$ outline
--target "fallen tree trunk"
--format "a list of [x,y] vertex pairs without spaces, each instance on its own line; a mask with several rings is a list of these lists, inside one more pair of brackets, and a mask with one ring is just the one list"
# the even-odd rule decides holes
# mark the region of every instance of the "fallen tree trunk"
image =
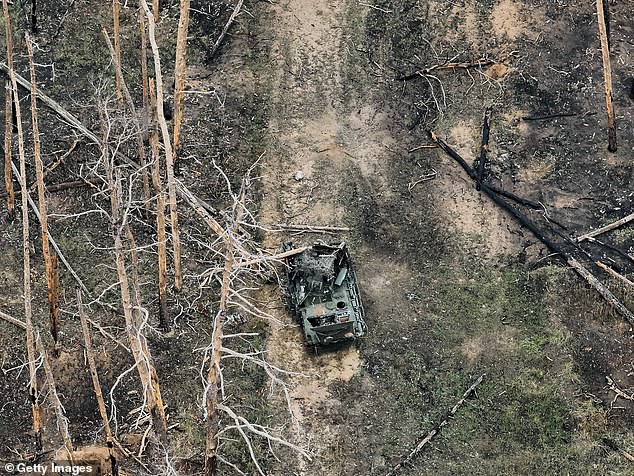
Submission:
[[403,81],[411,80],[437,71],[455,70],[459,69],[464,70],[483,67],[501,63],[508,57],[506,57],[499,60],[487,59],[482,58],[474,62],[453,62],[431,66],[427,68],[423,68],[409,74],[396,76],[396,80]]
[[602,443],[610,449],[620,454],[626,459],[631,462],[634,462],[634,457],[632,454],[620,447],[613,441],[607,438],[603,438]]
[[[499,196],[487,185],[481,183],[481,189],[487,195],[499,206],[504,209],[519,222],[523,226],[533,233],[538,239],[544,243],[551,252],[558,255],[564,260],[600,294],[614,309],[632,325],[634,326],[634,315],[603,284],[589,271],[573,257],[547,237],[544,232],[522,213]],[[442,140],[436,136],[435,132],[430,132],[432,140],[438,144],[441,149],[458,162],[471,178],[475,178],[475,172],[460,155]]]
[[308,231],[320,232],[321,231],[341,231],[346,232],[352,230],[348,227],[323,226],[315,225],[304,225],[290,224],[281,223],[274,225],[280,228],[291,230]]
[[524,116],[520,118],[524,121],[536,121],[552,119],[577,116],[577,113],[553,113],[555,114],[550,114],[539,116]]
[[621,226],[633,220],[634,220],[634,213],[631,214],[616,221],[612,223],[593,231],[580,236],[575,240],[579,243],[590,238],[593,238],[608,231],[612,230]]
[[[440,139],[431,131],[432,136],[431,137],[433,141],[451,157],[458,162],[471,178],[475,181],[477,176],[475,171],[468,164],[459,154]],[[525,199],[514,194],[487,183],[486,188],[492,192],[510,199],[519,204],[524,205],[537,210],[542,210],[543,206],[536,202]],[[485,184],[481,184],[482,187]]]
[[619,273],[609,266],[608,266],[600,261],[596,261],[595,264],[604,270],[609,274],[617,279],[634,288],[634,282],[631,281],[626,277]]
[[[103,183],[101,179],[94,178],[92,179],[88,179],[76,180],[49,185],[45,185],[45,190],[50,193],[85,187],[90,186],[95,186],[101,183]],[[21,191],[17,191],[16,194],[17,196],[21,196]],[[7,194],[1,194],[0,196],[4,198]]]
[[480,191],[480,187],[482,180],[487,159],[488,148],[489,144],[490,128],[490,123],[489,125],[491,109],[487,108],[485,112],[483,120],[482,135],[482,139],[476,177],[476,190]]
[[456,413],[458,409],[462,406],[467,398],[473,393],[483,380],[486,374],[483,374],[465,391],[463,395],[451,409],[437,426],[431,430],[403,460],[388,472],[386,476],[392,476],[398,472],[402,468],[411,462],[411,461],[423,448],[427,444],[439,433],[444,426],[446,426]]
[[0,319],[2,319],[26,331],[27,327],[26,323],[16,318],[15,318],[8,314],[3,312],[4,311],[0,311]]

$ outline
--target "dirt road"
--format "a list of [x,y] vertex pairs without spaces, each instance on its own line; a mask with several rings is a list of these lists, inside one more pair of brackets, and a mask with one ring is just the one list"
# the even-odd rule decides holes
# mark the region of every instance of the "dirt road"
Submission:
[[[348,116],[343,110],[341,79],[342,60],[340,19],[343,14],[343,2],[291,0],[277,4],[271,9],[278,34],[271,55],[271,69],[273,112],[267,135],[271,145],[269,157],[264,166],[264,197],[261,207],[261,219],[265,224],[287,223],[347,226],[352,222],[347,212],[347,204],[342,198],[350,195],[338,177],[371,170],[373,164],[367,153],[368,147],[378,146],[365,140],[364,125],[360,118]],[[268,352],[275,364],[304,375],[290,379],[290,394],[293,416],[299,425],[297,436],[299,442],[307,443],[320,459],[328,460],[325,442],[333,443],[341,436],[328,423],[332,412],[342,404],[330,393],[329,386],[352,379],[359,367],[360,359],[357,347],[351,346],[337,352],[319,355],[313,354],[304,347],[301,332],[287,313],[281,312],[278,317],[286,323],[286,327],[274,326],[267,345]],[[279,246],[279,235],[268,235],[264,241],[270,246]],[[297,470],[302,474],[314,474],[306,462],[299,462]],[[297,241],[309,240],[309,236],[298,236]]]

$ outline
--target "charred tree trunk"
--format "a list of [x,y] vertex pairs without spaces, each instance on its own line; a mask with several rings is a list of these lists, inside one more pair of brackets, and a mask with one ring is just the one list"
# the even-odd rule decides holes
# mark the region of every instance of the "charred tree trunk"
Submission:
[[47,210],[44,183],[44,178],[43,166],[41,158],[41,146],[39,138],[38,112],[37,109],[37,91],[33,50],[30,38],[27,33],[26,42],[29,56],[31,87],[31,109],[34,149],[34,154],[36,170],[36,176],[38,195],[38,202],[42,235],[42,248],[46,271],[49,311],[51,327],[51,335],[53,336],[56,352],[59,346],[58,336],[59,322],[59,279],[57,263],[57,258],[53,259],[50,252],[48,234]]
[[490,108],[487,108],[484,115],[483,121],[482,136],[482,140],[479,158],[478,163],[476,179],[476,190],[479,191],[483,176],[487,159],[488,148],[490,131]]
[[176,186],[176,180],[174,174],[173,149],[167,125],[164,114],[163,103],[164,99],[163,94],[163,84],[160,59],[159,50],[155,37],[155,23],[154,18],[149,9],[146,0],[141,0],[145,11],[149,29],[149,40],[153,54],[155,70],[156,90],[156,108],[157,118],[163,141],[166,159],[165,162],[172,234],[174,261],[174,275],[175,280],[174,287],[176,291],[180,291],[182,287],[181,249],[179,223],[177,209]]
[[[113,0],[113,25],[114,47],[115,54],[117,63],[120,65],[121,63],[120,46],[119,23],[119,0]],[[121,90],[121,80],[118,74],[115,75],[116,91],[117,99],[121,102],[123,98]]]
[[[499,206],[505,210],[523,226],[533,233],[551,252],[558,255],[594,288],[612,307],[632,325],[634,325],[634,315],[588,270],[564,249],[546,236],[546,234],[520,211],[502,198],[493,190],[483,183],[480,188]],[[437,143],[442,150],[459,163],[471,178],[475,179],[476,173],[458,153],[431,131],[431,137],[433,141]]]
[[[21,117],[21,112],[16,77],[14,72],[11,45],[7,43],[7,61],[13,94],[13,101],[15,108],[15,116],[18,132],[18,148],[20,163],[20,184],[22,193],[21,202],[22,207],[23,255],[23,270],[24,300],[26,331],[26,341],[29,372],[29,389],[32,411],[34,432],[38,449],[41,450],[42,446],[40,402],[36,362],[36,337],[32,320],[31,290],[30,243],[26,172],[26,160]],[[7,0],[3,0],[3,12],[8,39],[12,35]]]
[[[162,176],[159,149],[159,142],[158,131],[156,121],[153,121],[153,125],[150,133],[150,143],[154,160],[153,178],[154,184],[157,194],[157,230],[158,252],[158,284],[159,306],[159,318],[161,326],[167,333],[171,330],[171,321],[169,317],[167,306],[167,261],[166,238],[165,211],[165,195],[162,182]],[[154,84],[151,79],[149,85],[151,101],[151,107],[154,112],[156,105],[156,98],[154,88]]]
[[81,289],[76,289],[77,297],[78,309],[82,330],[86,355],[86,359],[88,363],[92,380],[93,386],[104,428],[106,435],[106,444],[108,448],[110,457],[111,471],[113,476],[118,476],[118,464],[114,447],[113,439],[108,416],[97,371],[91,340],[90,333],[82,302]]
[[32,34],[37,34],[38,32],[37,21],[37,1],[35,0],[31,0],[30,22],[31,24],[30,26]]

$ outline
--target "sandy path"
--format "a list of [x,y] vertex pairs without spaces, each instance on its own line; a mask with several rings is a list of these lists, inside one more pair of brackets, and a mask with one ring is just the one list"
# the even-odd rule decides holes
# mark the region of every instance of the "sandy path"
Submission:
[[[347,121],[338,114],[341,59],[340,50],[341,19],[343,2],[289,0],[270,7],[277,37],[271,54],[272,95],[275,107],[269,126],[270,154],[263,168],[264,192],[260,220],[267,224],[285,222],[336,225],[345,224],[345,207],[336,200],[339,193],[337,183],[327,187],[319,181],[317,163],[325,161],[340,169],[351,166],[345,149],[350,133]],[[316,355],[305,349],[299,327],[294,324],[289,314],[281,309],[276,313],[285,326],[274,325],[267,346],[269,358],[277,365],[294,372],[301,372],[304,376],[290,379],[291,408],[298,424],[295,436],[299,442],[307,443],[320,459],[325,457],[323,442],[339,438],[338,432],[328,424],[328,414],[336,409],[339,404],[328,389],[332,383],[350,380],[359,369],[359,353],[354,346],[331,353]],[[283,236],[267,235],[264,243],[271,248],[278,247]],[[297,474],[314,474],[307,462],[298,462]],[[270,300],[280,299],[278,289],[268,289]],[[298,182],[294,177],[299,170],[305,178]]]

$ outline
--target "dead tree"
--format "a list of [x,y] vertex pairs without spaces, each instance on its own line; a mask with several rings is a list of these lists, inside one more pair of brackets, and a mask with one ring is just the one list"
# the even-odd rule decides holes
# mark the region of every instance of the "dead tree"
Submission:
[[47,396],[51,401],[56,418],[57,428],[63,440],[68,459],[73,460],[74,449],[69,429],[68,423],[63,406],[57,393],[55,380],[46,351],[42,342],[42,338],[36,330],[35,337],[37,347],[41,357],[46,377]]
[[[622,316],[632,325],[634,325],[634,314],[605,286],[586,268],[573,256],[559,245],[555,243],[547,237],[543,230],[538,227],[519,210],[502,198],[499,193],[487,184],[481,182],[481,190],[494,202],[506,211],[545,245],[554,254],[558,255],[583,278]],[[476,173],[459,154],[441,139],[433,132],[430,132],[431,139],[446,153],[456,161],[472,179],[476,179]]]
[[207,379],[205,399],[206,405],[205,409],[206,413],[207,431],[205,457],[206,475],[211,476],[216,476],[218,459],[218,436],[220,429],[219,396],[221,381],[222,331],[227,309],[228,299],[234,260],[234,249],[227,249],[225,264],[223,272],[219,307],[214,320],[211,354]]
[[174,157],[175,167],[178,167],[178,162],[182,157],[181,131],[184,107],[184,92],[186,77],[187,38],[189,22],[190,4],[190,0],[180,0],[180,14],[177,38],[175,68],[174,110],[174,130],[173,134],[174,148]]
[[120,62],[116,49],[111,42],[106,29],[102,27],[102,34],[109,49],[114,66],[119,90],[122,91],[128,105],[136,129],[135,140],[137,148],[137,154],[140,166],[140,171],[142,179],[143,191],[146,207],[146,211],[149,211],[150,203],[150,188],[146,161],[145,150],[143,140],[144,130],[138,115],[131,95],[124,79]]
[[147,63],[147,37],[145,19],[145,13],[142,6],[141,1],[139,1],[139,8],[137,13],[138,17],[140,38],[140,60],[141,66],[143,111],[143,129],[147,131],[150,114],[149,105],[149,89]]
[[37,181],[38,199],[42,237],[42,249],[46,272],[50,325],[51,334],[54,341],[56,353],[59,347],[59,272],[56,256],[52,256],[49,247],[47,209],[44,183],[43,166],[41,156],[41,146],[39,136],[38,114],[37,107],[37,91],[33,50],[30,37],[26,33],[26,41],[29,57],[31,84],[31,110],[35,161]]
[[[279,384],[283,390],[291,417],[293,418],[289,393],[280,376],[289,373],[270,364],[256,353],[244,354],[233,350],[228,346],[232,337],[243,337],[247,334],[228,335],[223,333],[227,315],[231,309],[237,309],[251,315],[266,319],[276,320],[276,318],[260,310],[241,294],[243,290],[234,288],[234,282],[243,284],[250,279],[258,279],[257,267],[249,268],[251,264],[267,267],[276,261],[276,256],[254,260],[253,255],[246,250],[254,245],[248,233],[242,230],[243,221],[250,220],[252,225],[255,220],[246,207],[246,193],[249,188],[250,169],[245,175],[240,193],[236,196],[229,190],[234,200],[232,209],[225,214],[230,220],[222,234],[217,234],[223,241],[217,241],[223,248],[224,262],[213,271],[221,273],[218,309],[214,318],[211,344],[205,349],[204,365],[208,367],[203,396],[203,405],[207,432],[205,454],[205,473],[209,476],[216,476],[218,469],[218,462],[222,460],[219,454],[220,434],[232,429],[236,430],[246,445],[252,461],[260,475],[265,474],[259,463],[254,451],[250,435],[264,438],[270,444],[275,443],[286,446],[309,460],[311,454],[302,448],[274,435],[270,429],[250,422],[238,414],[226,404],[224,386],[227,379],[223,374],[222,360],[229,358],[239,359],[256,365],[264,369],[273,384]],[[227,416],[233,424],[226,424],[221,427],[221,415]],[[227,178],[223,171],[214,163],[220,175]]]
[[81,289],[76,289],[78,309],[84,342],[85,352],[91,375],[93,386],[104,428],[106,435],[106,444],[108,448],[110,457],[111,469],[113,476],[118,476],[118,467],[116,455],[114,449],[113,437],[99,379],[96,366],[91,340],[90,333],[87,322],[81,296]]
[[[12,85],[14,109],[18,132],[18,148],[20,163],[20,183],[22,194],[21,201],[22,209],[23,251],[23,270],[24,300],[26,331],[26,339],[29,374],[29,383],[33,420],[33,427],[38,448],[42,448],[41,430],[40,397],[39,393],[36,360],[36,336],[32,320],[31,289],[30,247],[28,205],[27,196],[28,195],[26,177],[26,159],[21,115],[21,111],[16,78],[13,68],[12,52],[8,43],[7,59],[10,80]],[[10,37],[11,33],[10,17],[8,10],[7,0],[3,0],[3,11],[7,36]]]
[[611,230],[619,227],[633,220],[634,220],[634,213],[632,213],[610,224],[590,232],[576,238],[576,241],[579,243],[585,240],[588,240],[594,238],[599,235]]
[[[212,231],[225,239],[224,234],[224,229],[215,219],[209,211],[210,207],[205,202],[195,195],[181,182],[175,179],[174,181],[176,191],[185,202],[201,217],[204,222]],[[69,125],[99,147],[101,147],[101,139],[93,132],[89,129],[75,116],[50,97],[38,89],[38,99],[47,106]],[[138,170],[139,164],[133,161],[119,150],[117,153],[117,159],[126,164]],[[30,82],[18,74],[14,73],[18,83],[25,88],[30,89]],[[9,74],[9,67],[4,63],[0,62],[0,71]],[[541,209],[540,204],[535,204],[534,208]],[[84,292],[88,292],[83,287]]]
[[612,72],[611,73],[610,50],[608,35],[608,29],[605,16],[603,0],[597,0],[596,4],[597,8],[597,17],[599,29],[601,45],[603,65],[607,116],[608,136],[608,151],[613,152],[617,152],[617,141],[613,101]]
[[[12,101],[12,89],[10,81],[6,81],[5,86],[6,101],[5,110],[5,115],[6,119],[5,126],[4,155],[4,176],[7,199],[7,211],[9,219],[13,219],[15,211],[15,193],[13,185],[11,169],[11,162],[12,158],[11,147],[12,121],[12,112],[13,108]],[[7,51],[11,51],[11,40],[8,33],[7,36]]]
[[[158,256],[158,284],[159,306],[159,318],[161,326],[166,332],[170,332],[171,326],[167,308],[167,260],[166,237],[165,214],[165,194],[162,182],[162,178],[161,165],[159,151],[159,141],[157,125],[154,119],[149,137],[154,161],[153,176],[154,187],[157,193],[157,203],[156,207],[157,215],[156,220],[157,224]],[[156,98],[153,80],[150,80],[149,85],[151,104],[151,110],[155,112],[156,104]],[[153,113],[153,119],[157,118]]]
[[238,0],[230,17],[212,48],[206,56],[206,61],[210,62],[214,57],[228,32],[231,26],[237,17],[242,7],[244,0]]
[[153,423],[154,430],[162,441],[166,442],[167,423],[157,375],[143,330],[145,323],[138,290],[136,288],[136,279],[133,279],[134,295],[133,299],[126,263],[126,255],[132,250],[124,245],[124,236],[127,230],[130,210],[124,205],[123,179],[121,171],[115,166],[114,159],[109,143],[110,120],[106,104],[100,106],[100,112],[104,126],[104,133],[102,145],[102,159],[106,175],[106,179],[110,192],[111,220],[111,228],[114,244],[114,254],[125,321],[125,327],[129,343],[143,388],[145,401],[149,410]]
[[30,13],[31,33],[33,34],[37,34],[38,30],[37,23],[37,1],[35,0],[31,0],[31,9]]
[[[120,25],[119,16],[119,0],[113,0],[113,25],[114,47],[115,54],[117,63],[120,65],[121,63],[120,46],[119,23]],[[122,102],[123,98],[121,88],[121,81],[118,73],[115,78],[117,99]]]
[[181,250],[179,224],[177,208],[176,185],[176,180],[174,176],[174,158],[172,145],[163,109],[163,84],[159,50],[155,36],[155,20],[147,4],[146,0],[140,0],[144,9],[148,23],[149,40],[153,54],[155,70],[156,90],[156,110],[157,118],[163,141],[165,153],[165,163],[172,234],[175,282],[174,286],[177,291],[181,291],[182,285]]
[[482,133],[482,140],[479,158],[478,162],[476,180],[476,190],[480,191],[480,186],[484,175],[485,167],[487,159],[487,155],[489,148],[490,122],[490,117],[491,109],[487,108],[484,113]]
[[480,385],[486,375],[483,374],[467,389],[458,401],[444,417],[440,424],[439,424],[427,433],[427,434],[407,456],[402,461],[392,468],[386,476],[393,476],[402,468],[407,466],[412,460],[424,447],[427,444],[452,420],[458,410],[464,403],[469,396],[476,391],[476,388]]

